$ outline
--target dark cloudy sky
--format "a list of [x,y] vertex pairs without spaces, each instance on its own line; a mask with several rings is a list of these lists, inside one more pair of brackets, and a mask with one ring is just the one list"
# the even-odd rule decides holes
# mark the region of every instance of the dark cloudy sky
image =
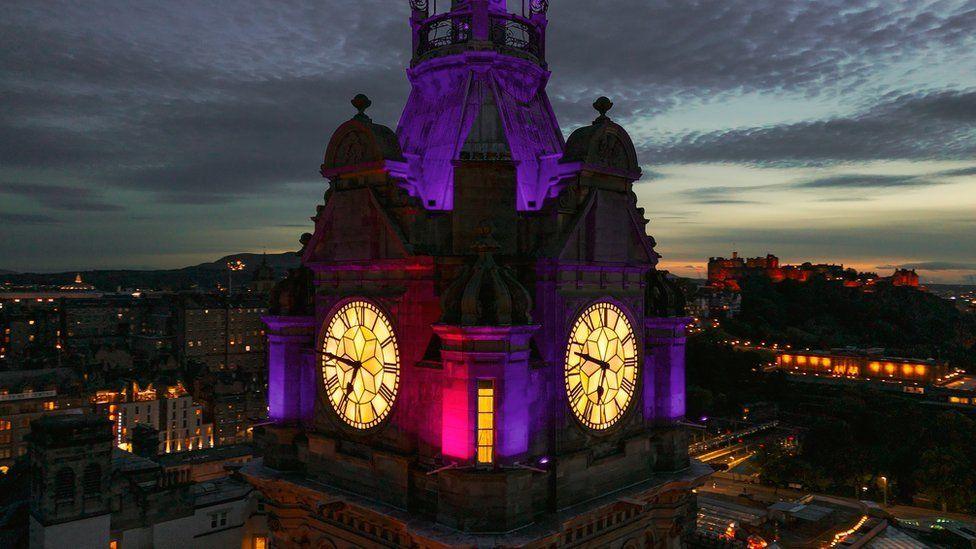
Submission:
[[[645,177],[637,190],[668,268],[692,275],[711,254],[775,252],[787,261],[828,260],[868,268],[918,264],[927,280],[960,281],[976,273],[976,0],[551,0],[549,58],[554,73],[549,91],[565,133],[594,117],[589,104],[602,93],[617,102],[611,115],[628,126],[642,150]],[[171,267],[209,260],[231,252],[294,249],[325,188],[317,167],[331,131],[353,112],[347,100],[359,91],[373,97],[372,118],[394,127],[408,91],[403,69],[409,57],[406,0],[225,0],[109,1],[5,0],[0,37],[0,269],[65,270],[98,267]]]

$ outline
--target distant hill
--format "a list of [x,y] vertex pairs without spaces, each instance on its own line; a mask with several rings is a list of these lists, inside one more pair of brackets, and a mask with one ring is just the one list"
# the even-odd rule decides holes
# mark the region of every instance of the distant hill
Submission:
[[173,291],[192,289],[212,289],[227,283],[227,271],[226,266],[229,261],[242,260],[245,264],[245,270],[233,275],[235,286],[251,280],[255,271],[264,259],[274,271],[277,278],[283,278],[289,269],[297,267],[300,263],[299,257],[293,252],[277,254],[264,254],[243,253],[229,255],[212,262],[176,269],[152,270],[106,270],[74,271],[58,273],[16,273],[8,271],[0,272],[0,283],[5,282],[20,285],[57,285],[69,283],[74,280],[77,274],[81,274],[84,281],[103,291],[114,291],[120,288],[134,288]]
[[290,268],[296,268],[299,264],[298,256],[294,253],[270,254],[239,253],[225,256],[213,262],[199,264],[194,266],[186,267],[180,270],[210,270],[225,271],[228,262],[240,260],[246,264],[245,272],[253,272],[261,263],[265,259],[268,265],[277,272],[285,272]]

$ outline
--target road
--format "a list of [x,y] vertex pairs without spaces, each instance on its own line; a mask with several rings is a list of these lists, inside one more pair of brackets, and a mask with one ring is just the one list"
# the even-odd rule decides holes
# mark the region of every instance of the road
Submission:
[[[790,501],[809,495],[809,492],[773,487],[734,480],[731,473],[717,472],[700,488],[698,492],[721,494],[731,496],[743,496],[753,499],[764,501]],[[886,512],[901,520],[909,520],[946,518],[971,523],[976,523],[976,516],[957,513],[949,513],[930,509],[900,505],[895,505],[884,508]],[[816,497],[848,505],[857,505],[859,500],[829,495],[814,494]]]

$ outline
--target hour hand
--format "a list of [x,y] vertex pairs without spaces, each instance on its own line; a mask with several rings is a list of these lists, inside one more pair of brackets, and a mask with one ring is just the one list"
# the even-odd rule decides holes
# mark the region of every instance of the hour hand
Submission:
[[609,367],[609,364],[607,362],[599,360],[587,354],[583,353],[576,352],[575,354],[581,358],[585,360],[593,363],[605,368]]
[[344,357],[327,352],[323,352],[323,355],[329,358],[337,361],[347,365],[353,368],[357,368],[361,365],[357,362]]

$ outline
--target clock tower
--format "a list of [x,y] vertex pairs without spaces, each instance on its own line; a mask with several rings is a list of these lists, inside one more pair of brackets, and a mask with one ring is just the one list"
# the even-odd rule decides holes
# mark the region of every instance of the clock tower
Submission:
[[329,185],[313,219],[315,230],[302,236],[302,264],[274,289],[272,315],[265,318],[269,340],[269,423],[255,433],[265,457],[242,471],[267,497],[275,547],[677,547],[694,524],[694,489],[711,470],[688,458],[684,420],[684,306],[680,292],[656,266],[659,256],[632,187],[641,174],[635,148],[625,129],[608,116],[614,104],[604,96],[594,101],[595,120],[564,139],[546,94],[546,0],[527,0],[521,12],[512,14],[500,0],[456,0],[441,14],[426,0],[410,0],[414,56],[407,72],[412,88],[396,131],[371,120],[365,94],[352,99],[356,114],[334,132],[320,168]]

